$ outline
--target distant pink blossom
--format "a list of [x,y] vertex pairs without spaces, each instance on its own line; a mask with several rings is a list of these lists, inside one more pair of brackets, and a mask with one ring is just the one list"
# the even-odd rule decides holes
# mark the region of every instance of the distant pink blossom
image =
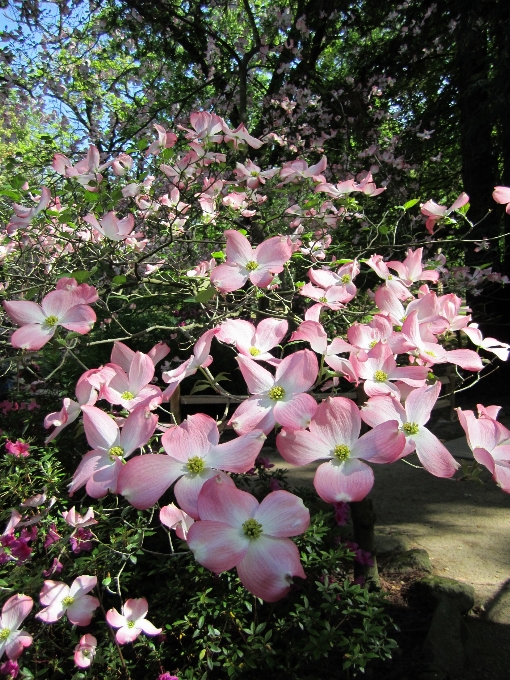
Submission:
[[89,668],[92,662],[93,662],[97,646],[97,640],[92,634],[86,634],[81,637],[79,642],[74,649],[74,664],[80,668]]
[[129,237],[135,225],[134,216],[130,214],[120,220],[112,210],[98,220],[92,213],[87,215],[82,219],[89,224],[101,235],[113,241],[122,241]]
[[47,208],[51,200],[51,194],[48,188],[44,187],[41,187],[41,195],[35,200],[38,200],[37,206],[32,208],[27,208],[14,203],[12,207],[15,213],[15,217],[11,217],[6,229],[8,235],[12,235],[17,229],[26,227],[31,223],[32,219],[38,215],[42,211]]
[[118,644],[124,644],[133,642],[142,632],[150,636],[158,635],[163,629],[157,628],[145,618],[148,611],[148,604],[145,598],[127,599],[122,608],[122,615],[114,608],[110,609],[106,615],[106,620],[111,627],[117,628],[116,637]]
[[463,192],[459,196],[449,208],[445,206],[439,205],[432,200],[428,201],[421,206],[421,212],[428,217],[425,227],[430,234],[433,234],[434,228],[437,221],[447,216],[452,212],[460,208],[469,202],[469,196]]
[[71,624],[82,626],[89,625],[94,611],[98,608],[100,604],[98,599],[87,594],[98,584],[96,576],[82,575],[74,580],[70,587],[64,583],[50,580],[45,581],[40,594],[40,601],[44,608],[35,617],[46,623],[53,623],[66,615]]
[[221,293],[228,293],[239,289],[249,280],[254,285],[260,288],[267,288],[273,280],[274,275],[283,271],[283,266],[290,258],[292,254],[292,246],[289,238],[277,236],[268,239],[255,248],[253,248],[246,237],[239,232],[232,230],[228,230],[224,232],[227,239],[226,251],[227,257],[226,262],[216,267],[211,273],[211,282]]
[[163,400],[168,400],[182,380],[191,375],[194,375],[199,368],[205,368],[209,366],[213,360],[210,354],[212,340],[219,332],[219,327],[206,331],[197,341],[193,349],[193,354],[176,369],[162,372],[162,380],[169,385],[162,394]]
[[150,144],[145,153],[146,156],[151,155],[158,155],[160,151],[174,146],[178,138],[176,134],[172,132],[168,132],[164,127],[158,124],[153,124],[158,134],[158,139]]
[[94,518],[94,511],[92,507],[88,509],[84,516],[83,516],[77,512],[74,506],[68,511],[63,511],[62,515],[67,524],[75,528],[79,527],[83,528],[89,526],[94,525],[98,523]]
[[159,517],[162,524],[176,531],[177,536],[182,540],[186,540],[189,527],[196,521],[186,513],[172,503],[161,508]]
[[502,186],[496,186],[492,195],[494,200],[498,203],[502,204],[506,204],[506,212],[510,215],[510,188]]

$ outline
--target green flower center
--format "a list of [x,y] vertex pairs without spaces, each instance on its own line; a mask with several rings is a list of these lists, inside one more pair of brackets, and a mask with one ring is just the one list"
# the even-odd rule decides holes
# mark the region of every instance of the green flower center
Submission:
[[62,603],[65,607],[68,607],[74,603],[74,598],[70,596],[65,596],[67,597],[63,598]]
[[260,174],[256,171],[251,171],[250,176],[254,177],[258,177],[258,174]]
[[344,274],[341,278],[341,282],[344,284],[350,282],[351,278],[348,274]]
[[249,348],[249,352],[253,357],[258,356],[261,352],[259,349],[253,346]]
[[269,398],[273,400],[282,400],[285,395],[285,391],[282,387],[278,386],[274,386],[276,387],[271,388],[268,393]]
[[127,627],[129,628],[133,628],[135,626],[135,622],[133,621],[128,621],[127,623]]
[[388,378],[388,374],[381,370],[377,370],[374,374],[374,380],[377,382],[385,382]]
[[393,276],[390,274],[387,278],[387,280],[393,280]]
[[251,539],[257,539],[262,535],[263,531],[262,525],[256,520],[252,518],[250,518],[243,523],[242,528],[244,532],[245,536]]
[[121,399],[126,400],[126,401],[134,399],[135,395],[131,392],[130,391],[126,391],[121,394]]
[[124,452],[123,448],[119,446],[114,446],[109,449],[109,454],[110,458],[112,461],[123,456]]
[[429,355],[430,356],[435,357],[436,355],[434,351],[428,350],[424,352],[426,353],[425,354]]
[[0,631],[0,641],[5,641],[9,636],[11,632],[10,629],[6,628],[5,628]]
[[323,296],[319,298],[319,302],[326,303],[328,302],[327,298]]
[[350,448],[344,444],[340,444],[335,447],[333,452],[336,459],[343,462],[349,458],[350,454]]
[[81,652],[84,655],[82,656],[88,657],[90,654],[90,650],[88,649],[82,649]]
[[407,422],[409,423],[404,423],[403,428],[404,433],[407,435],[414,435],[418,433],[419,429],[419,425],[415,423],[411,423]]
[[259,265],[258,264],[257,262],[253,261],[248,261],[245,266],[248,271],[253,271],[257,269]]
[[54,327],[58,322],[58,317],[53,315],[49,315],[51,316],[46,317],[44,324],[49,327]]
[[376,347],[374,346],[378,343],[376,342],[378,341],[374,340],[370,342],[369,347],[371,348]]
[[190,472],[196,474],[200,474],[204,470],[205,466],[204,460],[200,456],[195,456],[188,459],[187,466]]

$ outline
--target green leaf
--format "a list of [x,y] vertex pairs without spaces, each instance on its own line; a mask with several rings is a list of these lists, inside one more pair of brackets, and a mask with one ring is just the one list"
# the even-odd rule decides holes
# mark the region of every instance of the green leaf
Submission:
[[216,293],[216,289],[212,286],[209,286],[208,288],[199,292],[194,298],[196,302],[201,303],[205,303],[212,299]]
[[114,286],[118,286],[122,285],[126,283],[127,279],[125,275],[118,275],[112,278],[112,285]]
[[211,387],[211,385],[207,382],[199,381],[197,382],[196,382],[191,391],[190,395],[196,394],[195,393],[203,391]]
[[73,278],[80,284],[81,283],[82,283],[86,282],[91,276],[91,272],[87,270],[76,270],[69,276]]
[[39,290],[39,287],[33,287],[31,288],[25,292],[25,296],[24,299],[26,300],[30,300],[34,298],[37,294]]
[[113,579],[109,576],[105,578],[104,578],[102,582],[102,585],[107,586],[109,586],[112,580]]
[[418,199],[412,199],[408,201],[402,206],[404,210],[408,210],[409,209],[418,203],[420,199],[416,198]]
[[212,253],[211,252],[211,257],[216,258],[214,259],[224,260],[226,257],[225,253],[222,251],[217,251]]
[[12,199],[17,201],[21,200],[21,195],[20,193],[13,190],[8,189],[4,189],[0,191],[0,196],[5,196]]
[[139,140],[136,146],[140,150],[144,150],[149,146],[149,142],[147,139],[143,138],[144,139]]
[[92,192],[85,190],[84,192],[83,199],[88,202],[94,203],[100,200],[100,195],[99,197],[98,193]]
[[470,203],[466,203],[466,204],[457,209],[456,212],[458,212],[463,215],[465,215],[468,211],[470,208]]
[[246,230],[241,228],[242,229],[238,229],[237,231],[242,234],[246,236],[247,235],[247,231]]

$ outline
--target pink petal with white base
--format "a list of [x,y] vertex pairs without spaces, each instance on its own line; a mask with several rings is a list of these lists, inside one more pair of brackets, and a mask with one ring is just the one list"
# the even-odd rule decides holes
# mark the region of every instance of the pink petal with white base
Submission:
[[409,437],[414,441],[418,457],[423,466],[434,476],[448,478],[453,476],[456,471],[460,466],[455,460],[450,453],[437,437],[430,432],[427,428],[420,427],[418,433]]
[[224,522],[209,520],[195,522],[189,529],[187,541],[189,547],[193,552],[197,562],[216,573],[227,571],[240,563],[249,548],[250,540],[242,534],[239,529],[228,525]]
[[274,602],[284,597],[289,592],[293,577],[306,578],[301,564],[297,547],[290,539],[274,538],[270,536],[263,536],[250,542],[248,552],[244,558],[237,566],[238,575],[245,588],[254,595],[268,602]]
[[60,318],[59,323],[68,330],[81,334],[85,334],[89,332],[96,320],[96,315],[93,309],[86,305],[79,304],[72,307]]
[[312,386],[317,378],[318,370],[318,366],[317,359],[314,353],[309,350],[301,350],[285,358],[281,363],[276,370],[275,378],[275,382],[287,392],[294,394],[308,391]]
[[441,388],[441,384],[438,380],[434,385],[416,389],[411,392],[406,401],[406,410],[408,422],[415,423],[419,425],[423,425],[429,420],[432,409],[438,398]]
[[302,429],[308,427],[316,412],[317,407],[317,403],[314,398],[305,393],[293,395],[291,399],[287,400],[278,401],[274,404],[273,413],[275,421],[281,425],[290,429]]
[[119,428],[113,419],[100,409],[93,406],[84,405],[82,408],[83,414],[83,419],[86,437],[89,444],[93,449],[96,449],[108,451],[112,446],[116,446],[120,441],[120,435]]
[[274,386],[275,380],[271,373],[265,369],[256,362],[249,358],[242,355],[238,355],[237,359],[241,372],[247,384],[249,392],[253,394],[262,394],[268,391]]
[[3,305],[5,310],[13,322],[21,326],[29,324],[42,324],[46,321],[46,316],[39,305],[34,302],[23,300],[17,301],[3,301]]
[[239,529],[246,520],[253,515],[259,504],[255,498],[250,494],[240,490],[230,484],[225,482],[221,477],[217,476],[205,484],[202,492],[199,498],[198,505],[201,520],[220,521]]
[[219,469],[235,473],[245,473],[254,466],[256,457],[258,456],[266,438],[261,430],[255,430],[237,438],[211,448],[206,459],[207,465],[213,468]]
[[11,343],[14,348],[25,349],[32,351],[36,351],[42,348],[53,336],[55,332],[55,327],[50,327],[39,324],[29,324],[17,329],[10,338]]
[[67,617],[72,624],[85,627],[90,624],[94,612],[100,605],[99,600],[93,596],[85,595],[80,597],[67,608],[66,613]]
[[151,507],[179,477],[188,471],[183,464],[166,455],[156,454],[149,454],[142,456],[138,456],[128,461],[120,472],[117,484],[117,492],[125,497],[131,505],[141,510]]
[[255,511],[253,516],[262,526],[264,535],[269,535],[275,537],[285,537],[296,536],[305,532],[310,524],[310,514],[300,498],[284,490],[278,490],[270,493],[263,499],[260,505]]
[[319,496],[327,503],[344,502],[356,502],[362,500],[371,491],[374,481],[374,475],[372,469],[360,460],[350,459],[341,463],[336,460],[321,464],[317,469],[314,480],[314,486]]
[[265,435],[269,434],[276,422],[273,412],[273,407],[275,402],[268,397],[263,396],[261,397],[253,396],[240,404],[227,424],[231,425],[237,434],[242,435],[246,434],[255,429],[261,430]]
[[182,475],[175,485],[174,492],[177,501],[182,510],[195,520],[199,520],[198,499],[201,491],[205,483],[212,478],[218,476],[224,480],[231,480],[224,472],[207,467],[201,473],[192,474],[186,469],[186,474]]

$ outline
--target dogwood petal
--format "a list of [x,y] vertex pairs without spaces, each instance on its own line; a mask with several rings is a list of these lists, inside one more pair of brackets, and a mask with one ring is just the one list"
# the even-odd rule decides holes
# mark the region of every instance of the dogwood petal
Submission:
[[240,266],[244,266],[247,262],[255,260],[253,249],[247,238],[242,234],[235,230],[226,230],[224,234],[227,240],[226,249],[227,263],[234,263]]
[[362,406],[360,414],[363,421],[371,427],[375,428],[378,425],[387,421],[397,420],[401,426],[407,419],[406,412],[399,401],[389,396],[371,397],[366,404]]
[[240,404],[232,416],[228,424],[232,426],[236,433],[241,435],[246,434],[255,429],[261,430],[266,436],[275,425],[275,420],[273,412],[273,406],[275,402],[267,397],[261,397],[253,396]]
[[316,412],[317,407],[317,403],[311,395],[305,393],[293,394],[289,400],[276,401],[273,410],[273,415],[276,422],[290,429],[302,429],[308,427]]
[[97,407],[85,405],[82,408],[85,433],[89,445],[94,449],[108,451],[111,447],[119,445],[120,437],[119,427],[111,417]]
[[144,619],[148,611],[148,603],[146,598],[131,598],[127,599],[123,606],[123,613],[125,618],[129,621],[133,621],[137,623],[139,619]]
[[433,476],[451,478],[459,467],[459,465],[450,453],[434,434],[424,427],[420,427],[418,433],[412,436],[416,448],[416,452],[421,463]]
[[241,372],[247,384],[249,393],[257,395],[263,394],[269,391],[275,384],[275,379],[270,373],[256,362],[249,358],[242,355],[238,355],[237,359]]
[[79,598],[88,593],[97,585],[97,578],[98,577],[94,576],[83,575],[76,578],[71,585],[69,595],[74,598]]
[[494,475],[496,465],[493,457],[487,449],[479,447],[475,447],[473,450],[473,455],[476,461],[481,464],[485,466]]
[[61,317],[58,323],[68,330],[81,334],[85,334],[89,332],[96,320],[96,315],[94,311],[89,305],[79,304],[72,307]]
[[109,625],[115,628],[119,628],[126,625],[127,621],[126,617],[122,615],[114,608],[111,608],[106,614],[106,619]]
[[240,530],[219,521],[206,520],[195,522],[189,529],[187,540],[189,548],[193,551],[196,561],[215,573],[220,573],[228,570],[239,564],[247,552],[250,541]]
[[175,497],[179,505],[183,511],[195,520],[199,520],[198,501],[199,496],[204,484],[213,477],[219,476],[224,480],[231,480],[223,472],[207,467],[200,474],[187,473],[180,477],[175,486],[174,491]]
[[254,339],[256,331],[254,325],[247,321],[239,319],[228,319],[223,322],[219,328],[219,332],[217,335],[217,339],[228,344],[234,344],[239,348],[240,346],[249,349],[254,343]]
[[36,351],[42,348],[53,336],[55,332],[55,327],[46,326],[45,324],[34,323],[23,326],[14,332],[10,339],[11,343],[14,348],[25,349],[33,351]]
[[33,606],[33,601],[31,597],[20,594],[16,594],[9,598],[4,604],[2,608],[2,613],[0,619],[0,624],[2,628],[7,628],[12,631],[18,628],[30,612]]
[[122,428],[120,436],[120,444],[124,451],[125,458],[137,449],[147,444],[154,432],[158,421],[158,417],[143,406],[140,406],[130,413]]
[[273,602],[279,600],[289,592],[293,577],[306,578],[299,557],[299,552],[295,544],[289,538],[276,538],[269,536],[261,536],[260,538],[250,541],[247,553],[237,567],[237,571],[240,579],[246,589],[257,597],[269,602]]
[[259,322],[255,335],[255,346],[259,349],[262,354],[272,349],[280,343],[288,330],[288,322],[284,320],[272,318],[266,318]]
[[429,420],[432,409],[438,398],[441,388],[441,384],[438,380],[434,385],[422,387],[412,391],[409,395],[406,400],[405,408],[408,422],[423,425]]
[[483,369],[483,364],[479,355],[472,350],[464,349],[460,349],[458,350],[451,350],[446,352],[447,360],[457,365],[466,370],[475,371],[479,371]]
[[259,269],[250,272],[249,277],[250,282],[255,286],[262,288],[266,288],[270,285],[274,278],[274,274],[267,270],[259,267]]
[[100,605],[99,600],[95,597],[89,595],[85,595],[78,598],[67,608],[66,613],[67,617],[72,624],[80,626],[88,626],[90,623],[94,612]]
[[93,450],[84,455],[73,476],[73,480],[69,486],[69,495],[71,496],[91,479],[95,472],[111,464],[111,462],[107,454],[103,451]]
[[317,468],[314,480],[314,486],[319,496],[327,503],[344,502],[356,502],[362,500],[371,491],[374,481],[374,475],[372,469],[360,460],[349,459],[344,462],[332,460],[322,464]]
[[149,621],[145,619],[141,619],[143,620],[138,621],[142,631],[147,635],[152,636],[157,635],[162,632],[162,628],[157,628]]
[[118,477],[123,466],[122,462],[118,457],[113,460],[109,459],[107,463],[99,468],[86,483],[86,488],[87,494],[93,498],[103,498],[108,492],[117,493],[117,489]]
[[321,354],[325,354],[327,350],[327,335],[323,327],[319,322],[311,321],[303,321],[291,337],[291,341],[301,340],[309,342],[313,351]]
[[309,350],[301,350],[285,358],[277,368],[275,376],[275,383],[283,388],[286,393],[293,394],[303,392],[307,392],[312,386],[317,378],[318,370],[318,363],[315,354]]
[[343,444],[351,448],[358,439],[361,426],[361,419],[358,406],[351,400],[343,397],[336,397],[334,398],[329,398],[321,403],[317,408],[310,430],[314,435],[317,434],[322,441],[326,442],[333,448],[338,445]]
[[400,424],[398,420],[393,420],[382,423],[362,436],[353,446],[351,452],[351,458],[361,458],[369,461],[373,463],[391,463],[401,457],[406,441],[405,435],[399,429]]
[[269,535],[275,537],[285,537],[296,536],[305,532],[310,524],[310,514],[308,509],[304,505],[302,499],[295,495],[283,490],[278,490],[272,492],[265,497],[253,515],[254,519],[261,523],[264,535]]
[[265,440],[265,436],[261,430],[254,430],[237,438],[211,448],[207,456],[207,465],[214,468],[236,473],[242,473],[246,472],[254,466],[256,458],[260,452]]
[[170,486],[183,474],[188,472],[181,462],[177,461],[166,455],[156,454],[148,454],[133,458],[126,463],[120,472],[117,484],[117,492],[125,497],[128,502],[139,510],[144,510],[154,505]]
[[237,265],[224,263],[216,267],[211,271],[210,278],[211,284],[222,293],[229,293],[242,288],[248,279],[248,274],[243,272]]
[[136,352],[130,367],[129,374],[130,391],[136,395],[153,379],[155,370],[153,361],[147,355],[140,352]]
[[328,443],[322,440],[319,434],[311,432],[307,430],[295,430],[283,428],[277,436],[276,441],[276,445],[279,452],[286,461],[294,465],[299,466],[306,465],[321,458],[330,458],[332,446]]
[[203,520],[218,521],[239,529],[248,518],[252,517],[259,503],[251,494],[237,489],[235,485],[225,480],[224,476],[217,475],[205,483],[199,498],[198,503],[199,516]]
[[44,297],[41,303],[42,310],[46,316],[55,316],[60,320],[71,307],[75,306],[76,302],[76,299],[73,294],[66,290],[53,290]]
[[24,649],[32,644],[32,636],[25,631],[13,631],[10,635],[5,644],[5,652],[7,657],[11,660],[15,661],[22,653]]
[[40,306],[34,302],[23,300],[17,301],[3,301],[4,308],[11,320],[18,325],[22,326],[28,324],[42,324],[46,321],[46,316]]
[[272,271],[282,271],[282,265],[290,259],[292,255],[292,246],[288,237],[277,236],[264,240],[255,250],[255,257],[252,258],[263,267]]

